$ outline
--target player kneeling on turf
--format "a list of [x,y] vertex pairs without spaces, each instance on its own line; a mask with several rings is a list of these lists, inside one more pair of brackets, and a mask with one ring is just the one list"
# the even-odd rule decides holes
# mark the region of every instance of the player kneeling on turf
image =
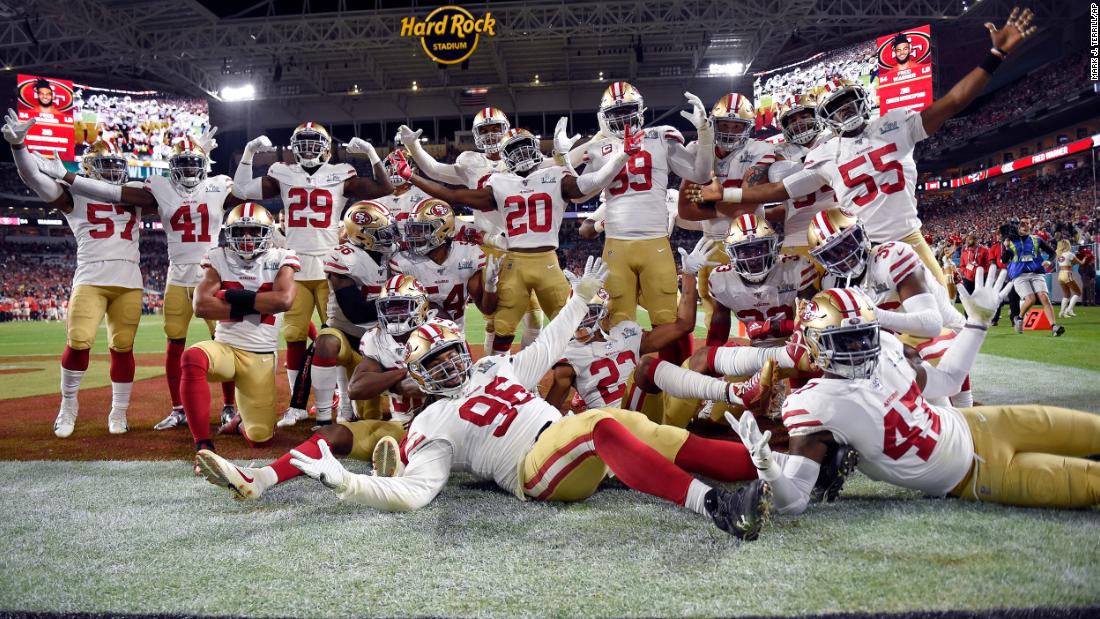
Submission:
[[[573,296],[533,344],[514,355],[490,356],[474,363],[462,333],[432,321],[414,331],[408,340],[406,361],[410,374],[425,391],[442,397],[415,417],[399,451],[405,467],[398,477],[355,475],[346,471],[324,443],[318,444],[319,458],[295,451],[291,464],[335,490],[340,497],[386,511],[407,511],[425,506],[443,489],[452,469],[493,481],[522,499],[577,501],[592,495],[610,470],[627,486],[710,516],[719,528],[741,539],[755,539],[766,518],[769,488],[760,480],[734,491],[710,487],[691,476],[691,471],[719,481],[740,481],[755,474],[746,448],[733,442],[704,439],[677,428],[657,425],[639,413],[604,407],[565,417],[536,393],[538,382],[561,356],[587,311],[588,302],[607,278],[601,260],[590,258],[582,277],[572,279]],[[378,448],[392,452],[393,442],[381,441]]]

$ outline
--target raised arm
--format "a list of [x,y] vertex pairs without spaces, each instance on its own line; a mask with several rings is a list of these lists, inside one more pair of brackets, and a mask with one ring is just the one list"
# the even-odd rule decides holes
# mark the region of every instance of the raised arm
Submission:
[[157,207],[157,202],[152,192],[144,188],[113,184],[97,179],[80,176],[68,171],[59,159],[47,160],[36,155],[40,170],[49,176],[67,183],[70,187],[71,192],[95,200],[116,204],[124,204],[138,207],[144,210],[154,211]]
[[644,132],[631,133],[631,128],[627,125],[622,145],[615,145],[613,154],[604,165],[597,169],[585,173],[578,177],[567,175],[563,178],[561,186],[563,199],[579,202],[585,201],[599,193],[611,183],[630,157],[641,151]]
[[374,148],[369,142],[357,137],[351,140],[346,146],[347,153],[354,155],[364,155],[368,158],[372,166],[372,172],[373,178],[362,176],[357,176],[346,180],[344,184],[345,192],[351,199],[373,199],[391,194],[394,190],[390,178]]
[[279,195],[279,184],[274,178],[267,176],[253,178],[252,164],[255,153],[273,151],[274,147],[267,136],[260,136],[248,142],[243,151],[242,158],[237,167],[233,179],[233,194],[243,200],[260,200],[274,197]]
[[407,149],[421,171],[428,177],[448,184],[463,185],[467,183],[467,177],[460,165],[456,164],[441,164],[428,154],[420,142],[421,130],[412,131],[407,125],[401,125],[398,130],[399,139]]
[[498,209],[496,204],[491,187],[483,187],[476,189],[452,189],[414,173],[402,154],[398,150],[396,158],[398,162],[396,172],[410,183],[419,188],[433,197],[443,200],[450,204],[462,204],[474,209],[482,211],[492,211]]
[[5,123],[0,131],[11,146],[18,174],[24,184],[52,208],[56,208],[66,214],[72,212],[73,206],[71,194],[55,180],[42,172],[36,159],[26,148],[24,143],[27,133],[35,123],[35,119],[20,122],[15,111],[9,108],[5,118]]
[[704,106],[698,97],[689,92],[683,93],[693,111],[682,111],[681,115],[692,123],[696,129],[698,137],[693,149],[686,148],[681,140],[668,139],[668,156],[670,169],[684,179],[698,183],[705,183],[712,177],[714,161],[714,131]]

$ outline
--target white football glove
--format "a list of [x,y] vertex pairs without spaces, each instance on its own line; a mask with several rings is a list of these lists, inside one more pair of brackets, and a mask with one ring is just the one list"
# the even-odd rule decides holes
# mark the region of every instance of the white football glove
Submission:
[[574,294],[588,302],[599,290],[608,276],[608,268],[599,257],[588,256],[583,273],[579,277],[569,271],[564,272],[573,290]]
[[681,111],[681,116],[690,121],[697,130],[703,129],[709,126],[709,120],[707,111],[699,97],[689,92],[684,93],[688,103],[693,107],[691,112],[685,111]]
[[378,157],[375,149],[371,143],[358,137],[353,137],[346,145],[346,150],[349,154],[366,155],[369,157],[373,154],[373,159]]
[[568,117],[561,117],[557,123],[555,128],[553,141],[554,143],[554,154],[563,156],[567,155],[574,145],[580,138],[580,134],[576,134],[571,137],[567,134]]
[[713,240],[701,238],[689,254],[682,246],[677,248],[681,258],[681,266],[684,273],[692,274],[696,274],[704,268],[708,266],[716,266],[720,264],[719,262],[707,260],[717,242]]
[[337,489],[342,486],[347,475],[347,471],[339,461],[333,455],[327,442],[322,439],[317,442],[320,453],[320,459],[311,458],[294,449],[289,452],[292,457],[290,464],[296,467],[304,474],[319,481],[330,489]]
[[242,158],[242,163],[248,163],[250,164],[255,154],[263,152],[270,152],[275,150],[274,146],[267,136],[262,135],[248,142],[245,146]]
[[59,157],[47,158],[38,153],[33,153],[36,164],[40,172],[56,180],[63,180],[68,172]]
[[959,288],[958,293],[966,314],[968,322],[973,323],[986,327],[990,325],[998,308],[1012,286],[1012,282],[1006,282],[1007,271],[998,272],[997,265],[991,265],[987,276],[982,267],[978,267],[975,273],[973,293],[969,293],[963,288]]
[[17,114],[13,109],[9,108],[4,118],[4,125],[0,130],[3,134],[4,138],[9,144],[16,145],[22,144],[30,128],[36,123],[36,119],[32,118],[26,121],[20,121]]
[[746,410],[739,421],[729,412],[725,412],[725,419],[738,434],[749,453],[759,473],[760,478],[766,481],[775,481],[782,473],[782,468],[774,461],[768,442],[771,437],[771,432],[767,431],[762,434],[752,413]]
[[483,285],[485,290],[491,293],[497,292],[501,269],[505,256],[501,255],[495,259],[491,257],[488,258],[484,272],[483,280]]
[[208,157],[215,148],[219,145],[214,137],[218,131],[218,126],[210,126],[202,132],[202,133],[199,137],[194,139],[194,142],[200,146],[206,153]]
[[398,129],[399,140],[407,147],[411,149],[413,144],[419,144],[419,139],[423,131],[422,128],[414,131],[406,125],[401,125]]

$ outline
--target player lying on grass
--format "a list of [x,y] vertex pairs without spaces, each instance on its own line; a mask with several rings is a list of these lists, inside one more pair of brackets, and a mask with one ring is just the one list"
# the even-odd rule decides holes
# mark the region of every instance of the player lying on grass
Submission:
[[770,433],[761,434],[752,416],[727,417],[753,455],[761,478],[772,484],[775,505],[781,513],[800,513],[805,509],[821,462],[830,444],[845,443],[860,451],[859,469],[869,477],[933,495],[1024,506],[1064,508],[1083,508],[1100,504],[1100,464],[1088,458],[1100,455],[1100,415],[1043,405],[985,406],[959,409],[928,404],[927,399],[955,392],[971,368],[994,314],[1007,290],[1005,275],[992,266],[987,277],[979,267],[973,294],[959,291],[967,315],[966,324],[936,368],[907,352],[895,336],[880,329],[874,309],[864,296],[845,288],[827,290],[800,304],[798,332],[813,363],[825,373],[786,398],[782,418],[791,436],[789,454],[772,454],[767,442]]
[[[690,471],[725,483],[754,477],[754,469],[747,450],[740,444],[703,438],[679,429],[655,424],[639,413],[605,407],[566,417],[536,394],[537,384],[562,353],[587,310],[587,300],[600,288],[607,273],[600,260],[590,258],[582,277],[572,279],[573,297],[533,344],[514,355],[486,357],[474,364],[462,334],[444,323],[429,322],[413,332],[408,341],[406,361],[410,374],[425,391],[441,398],[415,417],[399,450],[405,468],[396,478],[348,474],[323,439],[292,451],[289,463],[335,490],[340,497],[386,511],[407,511],[425,506],[443,489],[452,469],[495,480],[499,486],[523,499],[574,501],[590,496],[610,471],[631,488],[666,499],[698,513],[710,516],[718,527],[741,539],[755,539],[766,518],[769,491],[766,483],[758,481],[734,491],[710,487],[689,475]],[[398,448],[394,439],[381,439],[375,462],[393,464]]]

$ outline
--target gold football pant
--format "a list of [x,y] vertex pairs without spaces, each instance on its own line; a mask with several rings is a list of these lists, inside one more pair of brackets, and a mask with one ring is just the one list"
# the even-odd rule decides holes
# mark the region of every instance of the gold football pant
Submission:
[[386,421],[372,420],[361,420],[350,422],[342,422],[338,424],[347,428],[353,435],[352,447],[349,458],[371,462],[374,449],[380,439],[386,436],[390,436],[400,442],[407,433],[401,424]]
[[934,253],[925,240],[920,230],[918,230],[907,235],[900,240],[912,246],[924,265],[932,274],[938,282],[946,288],[947,282],[940,263],[935,257]]
[[100,324],[106,315],[109,348],[117,352],[130,352],[132,348],[142,309],[143,290],[139,288],[129,288],[81,284],[74,287],[70,296],[67,318],[67,345],[74,350],[87,350],[92,347]]
[[542,432],[526,456],[520,468],[522,489],[525,495],[540,500],[563,501],[578,501],[589,497],[597,488],[608,472],[606,465],[596,454],[592,434],[597,422],[611,417],[622,424],[636,437],[654,449],[671,462],[675,462],[676,456],[689,435],[686,430],[656,424],[640,413],[612,408],[590,409],[578,415],[565,417],[549,426]]
[[241,417],[240,428],[248,440],[254,443],[262,443],[272,438],[276,420],[276,392],[275,377],[276,353],[257,353],[242,350],[221,342],[203,341],[192,346],[203,351],[209,360],[207,378],[209,382],[225,383],[231,381],[235,383],[237,409]]
[[[164,316],[164,330],[167,340],[181,340],[186,339],[190,322],[193,316],[193,300],[195,288],[179,286],[172,284],[168,284],[165,291],[163,308]],[[206,322],[210,335],[214,336],[216,321],[207,319]]]
[[555,250],[535,253],[508,252],[503,263],[498,289],[498,307],[494,317],[494,332],[502,336],[514,336],[518,325],[527,311],[533,294],[549,318],[554,318],[567,301],[570,293],[570,287],[562,271]]
[[[698,296],[702,301],[704,312],[704,319],[702,324],[709,330],[714,309],[716,302],[710,297],[709,290],[709,277],[716,266],[705,266],[699,273],[697,286]],[[730,260],[721,241],[715,247],[708,257],[708,261],[712,261],[717,262],[721,265],[729,264]]]
[[653,239],[637,240],[605,239],[603,260],[610,272],[604,286],[610,296],[609,308],[610,324],[612,326],[624,320],[636,320],[637,307],[639,303],[648,311],[651,324],[656,325],[675,322],[678,302],[678,282],[676,265],[668,236]]
[[327,306],[330,289],[327,279],[315,280],[296,281],[296,293],[292,307],[284,314],[284,337],[287,342],[305,342],[308,338],[309,326],[315,308],[321,320],[322,324],[327,322]]
[[1100,455],[1100,415],[1063,408],[1038,405],[1008,405],[1004,406],[984,406],[961,409],[973,437],[976,461],[968,476],[952,491],[952,495],[968,500],[986,501],[1019,506],[1057,508],[1083,508],[1100,505],[1100,462],[1089,460],[1088,456]]
[[[541,306],[534,292],[535,291],[531,291],[525,317],[542,311]],[[494,259],[504,255],[505,251],[490,245],[482,245],[480,246],[488,259]],[[485,322],[485,329],[487,333],[496,334],[495,323],[496,311],[489,314],[483,314]]]

